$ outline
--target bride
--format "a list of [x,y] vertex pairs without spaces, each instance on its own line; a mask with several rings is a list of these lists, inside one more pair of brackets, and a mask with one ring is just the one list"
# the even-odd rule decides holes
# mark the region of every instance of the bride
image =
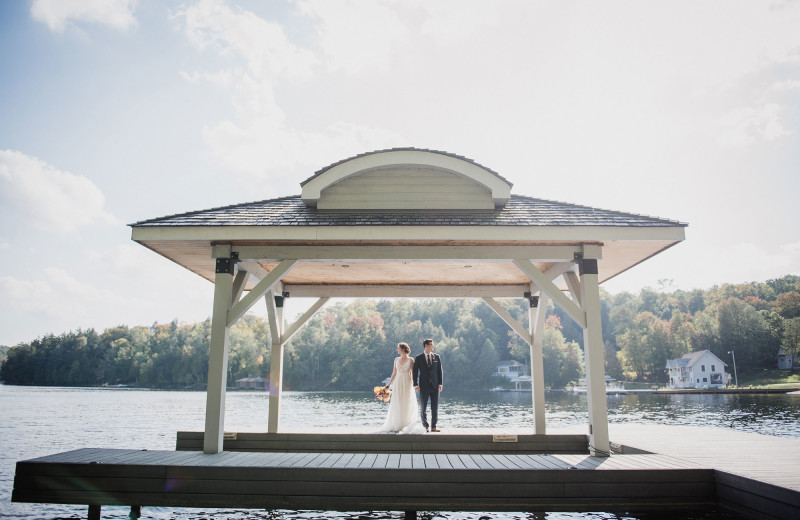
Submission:
[[412,371],[415,359],[409,357],[410,347],[405,343],[399,343],[397,350],[399,357],[395,358],[393,371],[387,387],[391,386],[394,381],[394,386],[389,405],[386,420],[380,432],[395,432],[404,434],[411,433],[424,433],[424,429],[421,425],[416,394],[412,382]]

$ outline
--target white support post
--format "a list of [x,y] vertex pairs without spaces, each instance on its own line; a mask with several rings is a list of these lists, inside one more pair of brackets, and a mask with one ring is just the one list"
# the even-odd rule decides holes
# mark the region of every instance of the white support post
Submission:
[[233,292],[233,268],[234,260],[230,258],[218,258],[215,276],[215,284],[210,345],[205,428],[204,437],[204,453],[220,453],[223,448],[225,404],[229,342],[229,327],[227,323],[227,317],[231,304]]
[[279,314],[276,307],[273,292],[268,290],[265,297],[272,344],[269,393],[268,433],[277,433],[279,425],[281,393],[282,389],[283,357],[283,344],[281,341],[281,330],[282,310]]
[[585,311],[586,323],[584,330],[584,344],[589,422],[589,439],[590,455],[595,456],[608,456],[610,452],[605,380],[604,357],[604,349],[601,325],[601,309],[599,291],[597,260],[591,259],[585,259],[580,262],[581,268],[580,273],[582,293],[581,300]]
[[534,434],[546,434],[545,409],[545,393],[542,344],[546,313],[549,299],[546,294],[540,293],[537,307],[530,307],[529,314],[529,326],[532,339],[530,346],[532,387],[532,396],[534,416]]

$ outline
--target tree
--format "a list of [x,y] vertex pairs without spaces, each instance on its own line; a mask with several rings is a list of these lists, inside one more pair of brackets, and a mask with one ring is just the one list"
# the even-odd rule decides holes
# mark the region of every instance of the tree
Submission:
[[783,349],[785,354],[792,356],[792,371],[797,363],[798,357],[800,354],[800,317],[795,317],[787,321],[785,328],[782,344]]
[[800,293],[792,291],[781,294],[778,296],[774,304],[774,310],[784,318],[789,319],[800,316]]
[[766,319],[750,305],[736,298],[731,297],[719,304],[717,309],[720,343],[715,353],[720,358],[728,351],[735,350],[739,372],[751,372],[761,368],[766,368],[773,365],[778,345],[774,344]]

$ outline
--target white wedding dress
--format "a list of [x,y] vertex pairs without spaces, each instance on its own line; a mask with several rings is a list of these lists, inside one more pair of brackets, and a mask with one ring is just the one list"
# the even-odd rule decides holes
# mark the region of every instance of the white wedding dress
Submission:
[[413,359],[409,358],[402,364],[401,357],[397,357],[394,362],[396,373],[388,408],[387,416],[381,432],[394,432],[402,434],[416,434],[425,433],[420,420],[417,397],[412,382],[412,369]]

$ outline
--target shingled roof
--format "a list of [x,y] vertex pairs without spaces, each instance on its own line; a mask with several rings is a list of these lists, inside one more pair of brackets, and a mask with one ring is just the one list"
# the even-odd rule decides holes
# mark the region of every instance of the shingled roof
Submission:
[[494,211],[474,210],[421,211],[387,210],[353,211],[347,212],[323,211],[307,206],[298,195],[203,210],[135,222],[131,227],[178,226],[600,226],[623,227],[686,227],[687,224],[676,221],[524,196],[512,195],[505,207]]

